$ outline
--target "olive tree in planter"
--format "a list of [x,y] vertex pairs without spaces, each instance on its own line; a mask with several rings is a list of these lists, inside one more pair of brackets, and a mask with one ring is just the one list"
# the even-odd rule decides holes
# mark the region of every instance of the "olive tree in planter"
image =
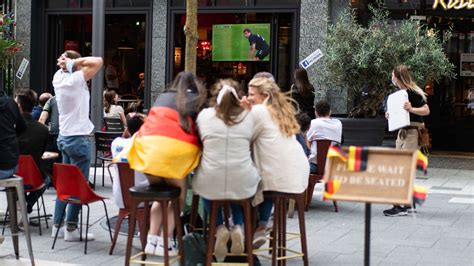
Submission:
[[[335,88],[344,88],[348,90],[349,100],[354,100],[354,106],[347,116],[351,118],[373,118],[381,113],[384,98],[395,89],[391,82],[391,72],[397,64],[404,64],[410,67],[411,73],[416,83],[422,87],[428,81],[436,82],[443,78],[454,78],[454,65],[450,63],[443,50],[444,44],[437,31],[430,29],[416,21],[407,19],[397,24],[390,22],[389,13],[383,5],[380,3],[369,7],[373,15],[371,22],[365,27],[358,23],[354,14],[348,11],[342,14],[337,24],[329,26],[323,49],[322,67],[318,71],[318,81],[326,85],[328,89]],[[383,130],[376,139],[381,143],[383,136]],[[345,132],[347,128],[343,120],[343,127]],[[375,137],[365,135],[369,140]],[[378,145],[376,144],[362,144],[358,145]],[[357,125],[353,128],[361,128]],[[346,134],[344,139],[348,140]]]
[[14,37],[14,28],[16,24],[14,20],[14,16],[13,13],[8,13],[0,16],[0,91],[4,90],[8,95],[13,95],[13,79],[12,62],[14,58],[15,54],[21,51],[21,44],[16,41]]

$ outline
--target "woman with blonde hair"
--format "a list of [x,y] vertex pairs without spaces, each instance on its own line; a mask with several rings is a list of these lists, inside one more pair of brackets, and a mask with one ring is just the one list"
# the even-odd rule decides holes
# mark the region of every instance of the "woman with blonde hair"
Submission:
[[[203,150],[200,163],[193,179],[193,190],[204,199],[205,206],[210,213],[210,200],[241,200],[253,197],[256,193],[260,177],[251,157],[251,145],[255,138],[257,130],[252,114],[240,106],[240,99],[238,95],[239,84],[231,79],[219,80],[214,86],[215,96],[215,106],[201,111],[197,119],[198,128],[203,146]],[[218,214],[217,219],[216,241],[214,247],[214,254],[219,262],[227,255],[227,242],[231,239],[231,254],[240,254],[244,252],[244,235],[242,230],[243,222],[243,211],[241,205],[231,204],[233,222],[234,226],[230,231],[225,225],[221,210]]]
[[[398,133],[396,143],[396,149],[409,150],[415,150],[420,148],[419,138],[420,130],[424,128],[423,116],[429,115],[430,111],[427,102],[427,98],[425,92],[413,81],[408,68],[406,65],[398,65],[392,72],[392,84],[402,90],[406,90],[408,97],[408,101],[404,103],[403,108],[410,113],[410,125],[399,130]],[[383,211],[384,215],[389,216],[406,216],[408,212],[406,207],[395,205],[393,208]],[[386,118],[389,119],[389,112],[386,113]]]
[[[242,104],[248,108],[250,108],[254,118],[257,130],[257,136],[253,144],[253,157],[262,180],[259,188],[259,192],[268,191],[274,191],[298,194],[304,192],[308,185],[309,167],[308,161],[303,149],[294,136],[300,132],[300,128],[295,116],[296,111],[290,98],[281,92],[280,89],[276,83],[267,78],[253,78],[249,84],[249,92],[248,97],[243,97]],[[271,199],[266,199],[259,206],[258,226],[254,236],[253,247],[258,248],[266,242],[265,233],[266,226],[271,213],[272,203]],[[259,197],[255,198],[258,204]]]
[[117,118],[121,120],[123,125],[126,126],[126,119],[124,109],[119,105],[117,105],[118,97],[118,96],[114,90],[106,90],[103,95],[104,113],[104,118]]

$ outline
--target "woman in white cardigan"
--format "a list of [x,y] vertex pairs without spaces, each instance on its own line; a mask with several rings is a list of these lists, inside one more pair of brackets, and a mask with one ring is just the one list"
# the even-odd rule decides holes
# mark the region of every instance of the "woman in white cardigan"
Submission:
[[[203,144],[203,149],[200,164],[193,179],[193,188],[195,192],[205,199],[205,206],[209,209],[209,200],[237,200],[250,198],[255,195],[260,178],[251,157],[251,145],[256,135],[256,126],[252,114],[241,107],[239,98],[236,89],[239,84],[232,80],[221,80],[215,86],[216,92],[218,92],[217,103],[214,107],[202,110],[198,116],[197,121],[198,130]],[[241,254],[244,250],[244,236],[242,231],[243,221],[242,207],[231,204],[234,227],[230,232],[224,224],[221,210],[217,218],[218,227],[216,231],[215,255],[218,260],[222,260],[227,253],[227,243],[230,237],[232,243],[231,248],[231,254]]]
[[[300,129],[299,125],[295,117],[296,110],[291,103],[291,99],[281,92],[277,84],[268,78],[253,78],[249,84],[249,96],[242,99],[242,104],[250,109],[255,121],[255,126],[258,130],[256,139],[253,145],[253,157],[262,180],[256,198],[258,203],[259,195],[261,200],[261,192],[266,191],[275,191],[289,193],[302,193],[308,187],[309,165],[303,149],[296,139],[295,134],[299,133]],[[266,242],[265,229],[271,213],[272,203],[271,199],[266,199],[259,206],[259,224],[255,233],[253,242],[254,248],[258,248]]]

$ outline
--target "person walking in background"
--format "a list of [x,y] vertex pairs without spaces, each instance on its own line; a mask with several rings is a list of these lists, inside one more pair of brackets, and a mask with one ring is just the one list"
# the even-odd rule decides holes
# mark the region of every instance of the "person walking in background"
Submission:
[[121,105],[117,105],[118,97],[117,93],[113,90],[108,90],[104,92],[103,100],[104,108],[104,118],[113,118],[120,119],[125,128],[127,125],[127,123],[124,110]]
[[315,119],[315,112],[314,103],[315,99],[314,92],[314,88],[310,82],[309,83],[308,75],[306,70],[302,68],[297,68],[294,72],[294,77],[295,83],[291,85],[290,92],[291,97],[295,100],[298,105],[300,112],[303,112],[309,115],[311,119]]
[[329,103],[325,101],[319,101],[316,105],[316,118],[311,121],[310,127],[307,133],[307,139],[310,144],[311,153],[308,158],[310,163],[310,171],[313,175],[317,173],[317,140],[331,140],[333,144],[341,144],[342,134],[342,124],[340,120],[331,118],[331,109]]
[[42,159],[41,159],[47,145],[49,133],[47,127],[32,118],[32,110],[37,100],[35,92],[29,89],[21,89],[16,92],[15,102],[16,100],[20,111],[26,123],[26,130],[21,133],[18,137],[18,142],[20,154],[25,155],[31,155],[39,169],[46,185],[41,190],[28,193],[25,198],[27,205],[27,211],[29,215],[33,210],[33,206],[46,189],[49,183],[49,178],[46,173]]
[[[91,154],[91,141],[89,136],[95,127],[89,119],[90,100],[89,89],[86,82],[91,79],[102,66],[103,62],[102,57],[82,57],[79,53],[70,50],[63,53],[57,60],[60,69],[55,73],[52,83],[54,87],[59,114],[59,130],[58,145],[59,149],[62,153],[63,163],[77,165],[87,181],[89,177]],[[64,237],[65,241],[78,241],[81,239],[78,227],[78,216],[81,209],[81,205],[69,204],[66,215],[66,222],[67,226],[63,226],[63,222],[61,218],[65,203],[56,198],[52,236],[53,238],[59,229],[58,237]],[[94,236],[88,233],[88,239],[93,240]]]
[[19,135],[26,130],[26,124],[19,110],[18,106],[13,99],[6,95],[2,88],[0,88],[0,161],[0,179],[4,179],[12,177],[17,172],[17,168],[19,155],[19,151],[17,137]]
[[300,128],[295,117],[296,110],[291,103],[291,99],[282,92],[276,83],[267,78],[255,78],[250,81],[249,86],[249,93],[247,97],[243,97],[241,104],[250,110],[255,119],[255,127],[260,129],[254,142],[253,147],[253,157],[262,180],[254,202],[259,204],[258,226],[254,234],[253,247],[258,248],[266,242],[265,232],[273,204],[271,199],[263,199],[261,192],[266,191],[275,191],[287,193],[303,193],[308,186],[309,166],[307,158],[301,146],[296,139],[295,135],[300,133]]
[[[222,80],[215,84],[216,106],[202,110],[197,119],[197,123],[203,147],[203,152],[199,166],[196,171],[193,180],[193,188],[196,194],[204,198],[205,207],[210,214],[210,200],[239,200],[251,198],[255,195],[260,178],[251,156],[251,145],[259,130],[255,126],[254,118],[250,113],[240,106],[240,99],[238,95],[238,83],[232,80]],[[218,211],[217,221],[216,240],[214,248],[217,260],[222,261],[228,252],[227,243],[231,239],[231,254],[240,254],[244,252],[244,236],[242,228],[244,224],[242,207],[236,204],[231,204],[233,222],[234,226],[230,231],[225,225],[222,210]]]
[[310,117],[305,113],[298,113],[296,116],[296,120],[297,120],[300,127],[300,131],[296,136],[297,141],[299,142],[303,149],[306,156],[310,156],[310,152],[307,139],[306,134],[310,127],[311,121]]
[[[175,225],[173,208],[183,209],[187,190],[187,176],[199,163],[201,148],[200,141],[196,131],[195,121],[199,112],[205,105],[207,98],[207,92],[204,87],[191,72],[180,72],[176,77],[170,87],[158,97],[145,120],[143,125],[133,138],[130,149],[125,151],[129,163],[131,168],[140,172],[146,173],[151,185],[165,184],[181,188],[181,192],[179,200],[181,206],[161,206],[156,201],[152,206],[150,216],[150,227],[147,238],[145,253],[154,255],[163,256],[165,247],[171,256],[177,255],[176,245],[171,244]],[[163,235],[161,228],[162,219],[168,219],[168,235]],[[161,217],[161,208],[169,208],[168,217]],[[169,238],[168,247],[164,246],[164,238]]]
[[[430,111],[427,102],[427,97],[424,91],[414,82],[406,65],[398,65],[392,72],[392,84],[402,90],[406,90],[408,94],[408,102],[404,103],[403,108],[410,113],[410,125],[398,131],[396,143],[396,149],[407,150],[416,150],[420,148],[419,138],[420,131],[424,126],[423,116],[429,115]],[[383,212],[385,216],[405,216],[408,214],[408,210],[406,206],[393,205],[393,208],[385,210]],[[388,120],[390,115],[387,111],[385,115]]]

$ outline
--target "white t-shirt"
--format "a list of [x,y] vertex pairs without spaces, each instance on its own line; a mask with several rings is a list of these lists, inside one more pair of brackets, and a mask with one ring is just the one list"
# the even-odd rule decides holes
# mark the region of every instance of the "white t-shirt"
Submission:
[[73,73],[65,72],[60,69],[54,75],[52,84],[53,84],[55,92],[59,114],[59,127],[60,135],[67,136],[88,135],[93,131],[94,127],[93,123],[89,120],[90,99],[89,90],[86,82],[84,78],[84,74],[82,70],[76,71]]
[[[121,190],[120,181],[118,174],[117,168],[115,165],[112,167],[113,189],[113,195],[116,203],[119,208],[124,208],[123,199]],[[132,138],[125,138],[119,137],[114,139],[111,145],[112,158],[116,158],[119,154],[126,146],[131,145]],[[144,173],[136,171],[134,171],[134,186],[144,187],[149,185],[148,179]],[[126,158],[120,158],[119,162],[127,162]]]
[[307,133],[307,138],[311,145],[311,153],[309,156],[309,161],[317,165],[316,156],[317,158],[317,143],[313,140],[322,140],[320,139],[331,140],[337,143],[341,143],[342,129],[342,124],[339,119],[325,118],[316,118],[311,121],[310,128]]
[[[116,66],[109,64],[106,68],[106,73],[107,88],[118,89],[119,87],[119,85]],[[107,76],[111,75],[116,76],[116,78],[109,80],[107,77]]]
[[124,113],[124,109],[119,105],[111,105],[108,113],[105,113],[105,109],[104,112],[104,118],[120,118],[120,113]]

